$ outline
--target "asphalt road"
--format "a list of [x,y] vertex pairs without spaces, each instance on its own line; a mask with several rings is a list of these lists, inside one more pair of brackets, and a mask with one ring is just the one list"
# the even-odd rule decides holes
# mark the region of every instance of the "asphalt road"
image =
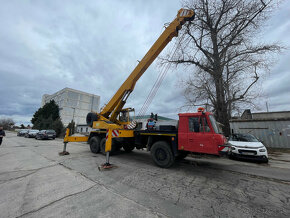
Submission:
[[90,153],[88,144],[82,143],[68,143],[69,156],[59,156],[58,152],[62,151],[62,140],[48,140],[42,141],[18,137],[13,133],[7,133],[0,150],[0,217],[290,217],[290,167],[289,154],[283,154],[283,160],[279,160],[276,155],[268,164],[259,164],[229,160],[225,158],[205,157],[186,158],[169,169],[163,169],[154,165],[151,159],[150,154],[144,151],[134,151],[128,154],[124,152],[111,157],[111,162],[117,167],[108,171],[99,171],[97,167],[105,161],[104,155]]

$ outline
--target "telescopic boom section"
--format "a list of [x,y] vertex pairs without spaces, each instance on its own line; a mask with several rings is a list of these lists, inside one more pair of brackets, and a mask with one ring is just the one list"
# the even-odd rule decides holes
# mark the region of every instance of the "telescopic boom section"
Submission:
[[136,83],[138,80],[152,63],[160,53],[172,39],[174,37],[178,36],[178,32],[186,21],[190,21],[194,19],[194,11],[186,9],[179,9],[177,16],[164,31],[143,58],[129,76],[105,107],[103,109],[100,114],[114,123],[116,120],[118,115],[122,109],[125,104],[127,99],[134,88]]

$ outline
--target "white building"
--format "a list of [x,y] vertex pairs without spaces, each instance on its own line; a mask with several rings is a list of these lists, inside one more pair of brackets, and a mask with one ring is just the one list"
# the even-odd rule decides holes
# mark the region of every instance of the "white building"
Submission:
[[77,124],[86,124],[86,117],[89,112],[99,112],[100,96],[76,90],[69,88],[65,88],[55,93],[50,95],[44,94],[42,98],[42,107],[53,99],[60,108],[60,116],[62,121],[65,126],[73,120]]

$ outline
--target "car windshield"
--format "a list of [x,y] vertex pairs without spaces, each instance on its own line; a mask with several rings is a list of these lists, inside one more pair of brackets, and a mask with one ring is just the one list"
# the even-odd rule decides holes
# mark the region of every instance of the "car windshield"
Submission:
[[209,115],[210,121],[214,130],[215,134],[216,133],[222,134],[222,130],[221,129],[217,123],[213,115]]
[[234,134],[230,137],[230,141],[237,141],[252,142],[258,142],[258,141],[253,135],[249,134]]
[[46,132],[49,134],[54,134],[56,132],[53,130],[47,130]]
[[30,130],[29,132],[35,133],[36,132],[40,132],[37,130]]

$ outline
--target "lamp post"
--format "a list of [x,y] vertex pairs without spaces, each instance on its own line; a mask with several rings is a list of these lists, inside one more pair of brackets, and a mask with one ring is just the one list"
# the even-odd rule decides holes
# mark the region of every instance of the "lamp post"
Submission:
[[75,110],[77,108],[74,107],[70,107],[73,108],[73,118],[72,119],[74,123]]

